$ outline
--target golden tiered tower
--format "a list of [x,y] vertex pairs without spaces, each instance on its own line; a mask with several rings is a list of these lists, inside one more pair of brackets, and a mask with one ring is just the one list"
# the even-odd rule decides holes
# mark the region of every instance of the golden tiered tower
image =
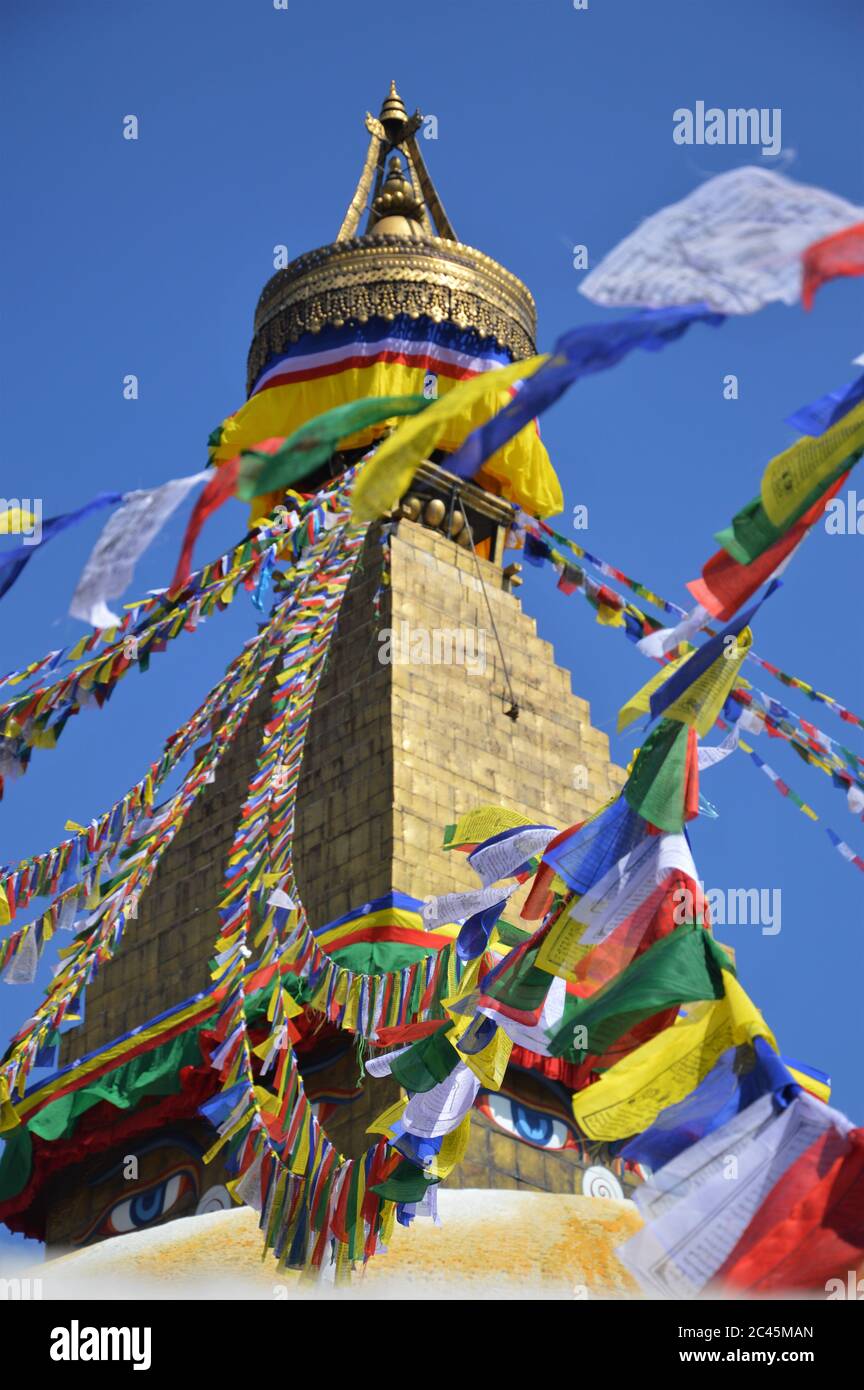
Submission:
[[[504,566],[502,550],[514,511],[492,479],[464,483],[448,473],[446,452],[424,462],[398,514],[388,520],[388,583],[381,585],[385,556],[380,525],[372,527],[346,597],[324,679],[319,687],[303,764],[296,819],[297,880],[312,924],[334,922],[378,900],[397,902],[477,886],[464,857],[442,849],[443,828],[477,805],[496,803],[562,829],[594,811],[622,786],[625,774],[610,764],[607,737],[591,726],[588,704],[571,693],[570,680],[516,597],[517,566]],[[394,84],[377,118],[366,116],[370,144],[360,180],[335,242],[297,258],[265,285],[256,312],[248,369],[250,390],[269,363],[295,346],[311,352],[323,331],[358,332],[375,320],[452,325],[514,360],[534,353],[536,309],[527,287],[488,256],[458,242],[425,165],[417,138],[422,116],[408,116]],[[88,988],[84,1023],[63,1039],[62,1064],[68,1065],[189,998],[206,993],[224,869],[270,703],[266,690],[232,750],[167,852],[115,957]],[[193,1098],[186,1107],[169,1081],[136,1108],[139,1124],[118,1144],[91,1127],[67,1164],[47,1165],[38,1200],[45,1237],[51,1246],[75,1245],[221,1204],[223,1176],[200,1163],[209,1133]],[[597,1162],[575,1136],[565,1087],[522,1061],[495,1097],[483,1097],[460,1184],[580,1192],[586,1168]],[[367,1122],[387,1102],[380,1087],[368,1103],[353,1053],[326,1047],[308,1055],[309,1070],[328,1106],[327,1130],[345,1153],[365,1149]],[[450,660],[381,660],[384,640],[415,632],[475,635],[471,652]],[[133,1212],[122,1162],[130,1153],[140,1159]],[[385,913],[374,916],[383,940],[399,940]],[[166,1185],[180,1174],[183,1196],[167,1207]],[[325,480],[364,450],[333,456]],[[315,474],[302,483],[310,491],[323,479]]]

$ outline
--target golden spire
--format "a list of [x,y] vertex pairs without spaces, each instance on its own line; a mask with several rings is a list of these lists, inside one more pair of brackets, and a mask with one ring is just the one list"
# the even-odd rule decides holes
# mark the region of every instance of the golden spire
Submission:
[[[370,140],[362,173],[336,239],[338,243],[357,236],[361,219],[371,197],[372,201],[366,234],[404,235],[413,239],[438,237],[456,241],[456,235],[425,165],[416,137],[424,119],[419,110],[409,117],[394,79],[377,118],[367,113],[366,124]],[[418,207],[417,212],[399,208],[399,224],[383,215],[379,202],[386,191],[396,192],[390,184],[393,173],[392,161],[389,175],[385,182],[385,167],[388,154],[396,150],[404,158],[411,189]],[[382,228],[381,223],[386,221],[390,224]]]
[[535,353],[536,311],[529,290],[514,276],[485,254],[459,243],[425,163],[419,134],[425,120],[419,111],[410,116],[393,81],[377,116],[365,115],[369,142],[361,176],[335,241],[300,256],[273,276],[260,295],[247,367],[250,390],[265,364],[307,333],[406,314],[415,319],[422,316],[476,331],[483,338],[492,338],[516,359]]

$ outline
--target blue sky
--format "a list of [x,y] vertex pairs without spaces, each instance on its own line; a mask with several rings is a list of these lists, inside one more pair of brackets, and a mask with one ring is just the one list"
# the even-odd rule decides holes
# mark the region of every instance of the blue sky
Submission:
[[[757,151],[675,145],[672,111],[694,105],[781,107],[784,152],[772,166],[861,203],[860,9],[855,0],[670,1],[594,0],[580,13],[566,0],[446,0],[397,10],[339,0],[275,10],[270,0],[154,0],[134,5],[50,2],[6,8],[1,25],[7,65],[1,98],[6,207],[2,233],[3,492],[42,496],[46,516],[78,506],[100,490],[149,486],[199,469],[211,427],[242,402],[252,313],[278,243],[295,255],[334,238],[366,153],[365,110],[377,110],[393,76],[408,106],[438,116],[438,139],[424,151],[460,240],[484,249],[528,282],[537,299],[542,347],[568,327],[605,316],[579,294],[571,247],[584,242],[592,263],[652,211],[687,194],[706,176],[762,158]],[[679,603],[713,546],[712,535],[755,491],[764,462],[796,437],[783,420],[795,408],[854,377],[851,359],[864,350],[864,280],[825,287],[812,314],[781,306],[690,335],[658,356],[640,354],[576,387],[543,421],[543,435],[563,481],[568,506],[588,505],[590,527],[577,540]],[[720,819],[698,823],[692,841],[706,886],[781,889],[782,931],[774,937],[743,926],[718,933],[736,947],[741,978],[789,1053],[833,1072],[837,1106],[864,1120],[859,1051],[862,876],[739,753],[704,782]],[[202,697],[255,624],[256,612],[244,599],[119,687],[109,707],[74,719],[56,752],[35,754],[32,769],[0,806],[0,860],[9,863],[58,841],[67,817],[85,822],[123,792]],[[864,707],[859,604],[864,538],[815,532],[758,622],[756,649],[856,710]],[[596,625],[582,599],[557,594],[551,571],[529,572],[522,598],[602,728],[612,731],[618,706],[649,674],[642,657],[621,637]],[[97,519],[51,543],[0,606],[4,671],[72,640],[84,629],[65,615],[76,578],[101,525]],[[864,831],[827,779],[763,736],[759,751],[861,853]],[[134,593],[168,582],[186,513],[180,514],[140,564]],[[0,987],[0,1031],[8,1035],[42,994],[48,961],[33,989]],[[215,555],[243,531],[246,510],[234,503],[208,529],[201,555]],[[790,695],[788,703],[861,752],[864,741],[826,709]],[[125,374],[139,375],[140,399],[122,399]],[[121,138],[126,114],[140,118],[138,142]],[[725,374],[739,376],[740,399],[723,400]],[[635,740],[613,739],[613,755],[626,761]],[[783,699],[767,674],[758,684]]]

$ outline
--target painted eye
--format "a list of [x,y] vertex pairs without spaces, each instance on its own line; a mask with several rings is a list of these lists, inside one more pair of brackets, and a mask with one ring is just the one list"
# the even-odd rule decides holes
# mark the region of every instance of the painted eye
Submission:
[[117,1204],[108,1214],[106,1220],[106,1234],[117,1234],[131,1232],[153,1224],[167,1214],[190,1189],[191,1185],[187,1176],[183,1171],[152,1186]]
[[547,1114],[524,1105],[499,1094],[489,1093],[483,1097],[482,1112],[501,1129],[525,1142],[544,1149],[559,1150],[567,1146],[569,1135],[568,1127],[561,1121]]

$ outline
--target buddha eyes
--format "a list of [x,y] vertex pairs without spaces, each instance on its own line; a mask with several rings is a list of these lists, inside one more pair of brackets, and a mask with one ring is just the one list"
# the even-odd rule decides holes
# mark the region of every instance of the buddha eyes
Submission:
[[189,1194],[194,1195],[197,1190],[194,1175],[187,1170],[183,1170],[162,1179],[116,1204],[106,1213],[101,1234],[107,1236],[135,1231],[158,1222],[170,1212]]
[[478,1101],[478,1107],[487,1119],[509,1134],[536,1147],[549,1150],[558,1150],[576,1146],[567,1125],[559,1119],[497,1093],[485,1093]]

